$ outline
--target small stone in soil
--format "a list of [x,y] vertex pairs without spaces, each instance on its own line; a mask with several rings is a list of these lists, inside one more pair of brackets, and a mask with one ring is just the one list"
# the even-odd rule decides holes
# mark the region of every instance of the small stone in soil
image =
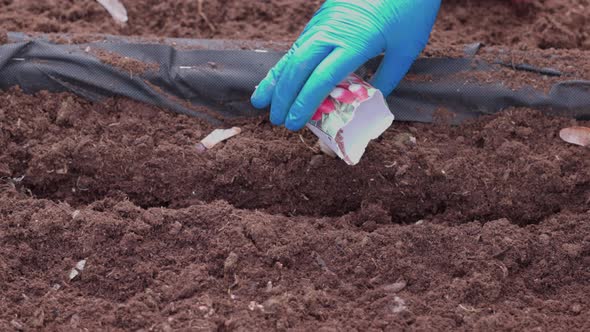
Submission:
[[24,329],[24,327],[22,323],[15,319],[13,319],[10,323],[12,327],[19,331],[25,330]]
[[237,254],[233,252],[231,252],[226,259],[224,263],[224,272],[226,275],[234,272],[236,268],[238,261],[239,258]]
[[392,310],[395,313],[399,313],[404,311],[407,309],[405,301],[401,298],[397,296],[394,298],[394,302]]
[[406,146],[416,145],[417,141],[416,137],[408,133],[401,133],[396,135],[393,139],[393,144],[398,147],[402,148]]
[[207,150],[207,148],[201,143],[197,143],[196,146],[196,151],[201,154],[206,152]]
[[567,243],[562,245],[562,249],[566,252],[566,254],[572,258],[578,257],[581,253],[583,250],[583,249],[580,245],[572,243]]
[[264,302],[262,306],[266,312],[272,312],[270,313],[276,312],[279,310],[280,306],[280,301],[274,298],[270,298]]
[[315,155],[311,158],[310,162],[310,166],[314,168],[321,166],[324,160],[324,156],[322,155]]
[[404,280],[402,280],[395,283],[388,285],[383,286],[383,290],[389,292],[396,293],[402,290],[407,286],[407,282]]
[[539,241],[543,244],[549,244],[550,240],[550,236],[547,234],[543,234],[539,235]]
[[577,314],[581,313],[582,309],[582,306],[579,304],[575,304],[573,305],[572,305],[570,310],[574,313]]
[[77,328],[79,326],[80,322],[80,316],[77,314],[73,314],[75,315],[72,315],[70,320],[70,324],[72,328]]
[[248,306],[249,310],[252,311],[256,310],[256,309],[260,310],[264,310],[264,306],[260,304],[255,301],[251,301]]
[[172,224],[168,233],[171,235],[175,235],[179,234],[182,228],[182,224],[177,221]]

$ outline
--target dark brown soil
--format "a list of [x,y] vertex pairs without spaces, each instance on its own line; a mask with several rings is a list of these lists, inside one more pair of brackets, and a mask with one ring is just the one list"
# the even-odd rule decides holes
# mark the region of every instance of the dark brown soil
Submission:
[[0,30],[0,45],[6,43],[7,41],[7,36],[5,31]]
[[122,56],[118,54],[101,49],[90,47],[89,46],[84,50],[96,57],[102,62],[118,68],[132,75],[139,75],[143,74],[147,71],[159,71],[159,65],[155,63],[148,63],[144,62],[131,58]]
[[[315,152],[310,132],[294,133],[270,125],[265,117],[227,124],[241,126],[242,134],[203,154],[194,145],[214,128],[203,122],[125,99],[91,103],[68,94],[42,93],[31,96],[14,89],[0,93],[0,330],[136,330],[151,331],[194,330],[370,330],[587,331],[590,325],[590,150],[560,141],[559,130],[572,125],[590,126],[589,122],[547,116],[534,109],[512,109],[452,128],[441,120],[434,124],[396,123],[382,138],[370,145],[362,162],[355,168]],[[75,32],[207,37],[292,39],[318,4],[312,1],[204,1],[207,15],[217,29],[214,34],[197,18],[195,1],[126,1],[132,19],[127,27],[116,27],[94,1],[22,1],[0,1],[0,29],[34,32]],[[540,49],[551,34],[522,33],[535,28],[543,17],[565,24],[572,11],[587,12],[586,1],[538,1],[518,12],[509,1],[462,1],[446,1],[428,54],[454,54],[464,42],[481,40],[496,46],[484,48],[479,58],[514,63],[525,62],[562,71],[565,78],[588,78],[585,24],[568,30],[580,41],[558,50]],[[554,79],[511,70],[459,79],[499,82],[515,88],[529,84],[545,90]],[[70,280],[69,273],[80,260],[87,260],[83,271]],[[571,11],[568,16],[556,11],[562,7]],[[416,144],[408,144],[408,134],[416,138]],[[465,18],[465,10],[479,19]]]
[[526,50],[555,48],[578,49],[590,50],[590,6],[586,0],[530,0],[526,6],[515,6],[514,1],[508,0],[443,0],[443,5],[430,44],[446,46],[450,44],[462,44],[474,42],[483,42],[489,45],[499,45],[510,46],[514,49]]
[[[53,0],[49,1],[25,0],[0,0],[0,30],[54,33],[74,32],[79,33],[101,33],[166,37],[250,39],[293,41],[322,2],[321,0],[275,0],[269,1],[207,0],[203,2],[203,12],[215,30],[198,13],[196,0],[177,0],[173,1],[145,0],[122,1],[128,10],[129,22],[124,26],[117,25],[96,1]],[[586,0],[527,0],[525,6],[515,6],[514,0],[443,0],[443,5],[431,41],[431,45],[445,47],[478,41],[493,45],[509,45],[515,48],[525,49],[546,48],[590,49],[590,6]]]
[[[29,96],[13,90],[0,96],[2,132],[0,166],[3,177],[0,210],[2,313],[2,324],[65,329],[75,326],[91,329],[188,328],[307,328],[330,327],[438,329],[513,329],[568,326],[582,330],[588,327],[590,243],[590,150],[564,144],[556,135],[561,127],[590,124],[545,116],[535,111],[516,109],[460,126],[398,124],[378,143],[371,145],[363,162],[355,168],[312,152],[296,134],[272,127],[265,121],[242,123],[243,134],[205,154],[196,153],[195,143],[213,128],[202,123],[127,100],[110,100],[95,105],[61,93]],[[68,281],[69,272],[80,259],[88,259],[81,276]],[[415,135],[416,146],[405,146],[399,134]]]

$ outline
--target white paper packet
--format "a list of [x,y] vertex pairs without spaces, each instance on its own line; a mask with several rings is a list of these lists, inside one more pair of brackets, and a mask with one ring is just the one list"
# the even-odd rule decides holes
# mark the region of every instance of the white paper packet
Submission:
[[306,126],[327,146],[349,165],[356,165],[362,157],[369,142],[377,138],[391,126],[394,120],[394,116],[391,112],[381,92],[354,74],[347,78],[337,86],[319,108]]

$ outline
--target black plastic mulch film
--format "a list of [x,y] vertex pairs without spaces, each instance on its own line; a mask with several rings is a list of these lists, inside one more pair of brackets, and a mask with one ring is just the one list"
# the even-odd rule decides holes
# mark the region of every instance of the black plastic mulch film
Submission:
[[[32,37],[19,33],[8,33],[9,43],[0,46],[0,90],[17,85],[27,93],[43,90],[56,91],[69,91],[94,101],[113,96],[123,96],[217,123],[227,117],[260,115],[261,111],[253,109],[249,102],[249,98],[255,87],[273,65],[280,59],[288,45],[258,42],[246,42],[214,40],[162,39],[157,42],[136,38],[101,36],[99,41],[77,44],[58,44],[50,42],[45,36]],[[590,80],[563,81],[554,85],[548,93],[525,87],[516,91],[500,84],[486,84],[466,83],[462,80],[452,79],[451,75],[463,72],[496,70],[497,66],[472,61],[471,57],[477,53],[479,44],[466,46],[464,58],[422,58],[417,60],[409,72],[416,75],[426,75],[436,79],[421,81],[404,80],[386,100],[398,121],[431,122],[436,111],[441,108],[453,115],[451,122],[456,123],[485,114],[491,114],[509,107],[530,107],[554,114],[585,120],[590,119]],[[100,61],[91,50],[102,50],[146,63],[160,65],[137,75]],[[510,67],[514,70],[523,70],[551,76],[561,76],[558,71],[548,68],[535,68],[525,63]],[[379,60],[375,58],[358,71],[362,76],[378,67]],[[72,36],[63,35],[65,41]]]

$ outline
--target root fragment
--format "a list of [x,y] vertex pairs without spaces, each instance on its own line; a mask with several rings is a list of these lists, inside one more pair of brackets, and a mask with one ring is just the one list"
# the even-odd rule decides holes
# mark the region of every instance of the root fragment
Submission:
[[216,32],[216,28],[215,27],[210,21],[206,15],[203,10],[203,4],[204,0],[198,0],[197,3],[197,12],[199,16],[208,26],[211,31],[212,32]]

